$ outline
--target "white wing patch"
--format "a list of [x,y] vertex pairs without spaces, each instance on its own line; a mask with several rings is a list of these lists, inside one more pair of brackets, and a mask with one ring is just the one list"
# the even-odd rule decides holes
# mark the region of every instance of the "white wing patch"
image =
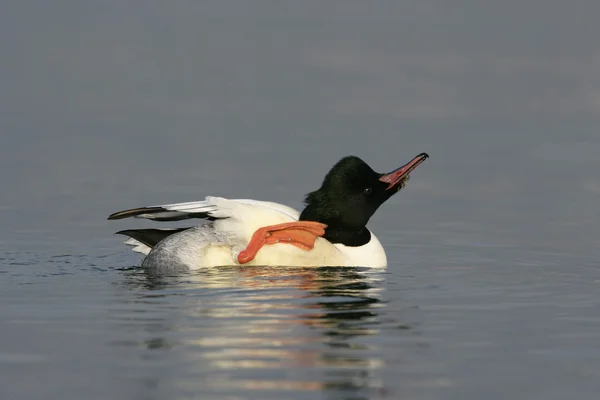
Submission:
[[248,212],[247,207],[238,207],[241,205],[246,205],[260,207],[266,210],[278,211],[288,216],[293,219],[299,219],[299,212],[287,206],[278,203],[248,199],[230,199],[208,196],[205,200],[201,201],[187,202],[153,206],[162,208],[168,211],[160,213],[138,215],[141,218],[153,218],[157,216],[175,216],[179,213],[189,214],[194,213],[205,213],[211,217],[220,218],[242,217],[241,213]]
[[[210,228],[214,234],[220,237],[219,241],[224,244],[233,245],[248,243],[252,235],[258,227],[299,220],[300,213],[294,209],[278,203],[248,199],[230,199],[208,196],[205,200],[152,206],[147,208],[163,209],[159,211],[144,213],[135,217],[159,221],[163,218],[170,220],[181,220],[191,218],[200,214],[218,219]],[[129,239],[124,243],[133,247],[133,251],[147,255],[152,249],[148,246],[134,239]],[[198,237],[200,246],[207,238]]]

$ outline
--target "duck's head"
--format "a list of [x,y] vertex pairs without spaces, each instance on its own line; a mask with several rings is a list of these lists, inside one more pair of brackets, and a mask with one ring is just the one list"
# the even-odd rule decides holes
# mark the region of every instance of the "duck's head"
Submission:
[[384,202],[404,187],[409,178],[409,174],[429,156],[425,153],[421,153],[406,164],[388,173],[377,173],[367,163],[355,156],[346,156],[336,163],[326,175],[320,188],[308,194],[305,200],[306,206],[299,219],[321,222],[327,224],[325,238],[334,243],[340,243],[351,246],[358,246],[366,243],[370,238],[370,233],[366,229],[366,225],[371,217]]

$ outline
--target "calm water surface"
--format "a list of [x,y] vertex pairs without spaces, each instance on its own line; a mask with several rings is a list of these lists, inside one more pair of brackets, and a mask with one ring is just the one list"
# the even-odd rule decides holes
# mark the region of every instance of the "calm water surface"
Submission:
[[[1,394],[7,399],[23,398],[258,399],[369,399],[402,398],[435,399],[492,398],[531,398],[562,399],[576,392],[589,399],[600,389],[599,306],[600,272],[580,257],[523,249],[516,246],[479,246],[455,244],[424,246],[411,243],[389,247],[391,263],[387,271],[358,268],[223,268],[173,276],[158,275],[130,265],[135,256],[111,251],[102,256],[8,252],[2,258],[1,278],[2,308]],[[459,239],[461,231],[442,233]],[[420,231],[422,238],[434,235]]]
[[[0,19],[0,400],[79,399],[236,399],[597,400],[600,396],[600,49],[600,2],[519,1],[485,2],[435,0],[294,2],[143,2],[36,1],[4,1]],[[135,267],[141,262],[112,232],[128,228],[154,226],[146,220],[105,221],[110,212],[138,206],[197,200],[209,195],[277,201],[299,208],[304,194],[317,188],[327,170],[343,155],[359,155],[380,173],[400,166],[422,151],[432,156],[415,171],[405,190],[385,203],[368,224],[387,250],[389,267],[383,271],[358,268],[224,268],[163,277]]]

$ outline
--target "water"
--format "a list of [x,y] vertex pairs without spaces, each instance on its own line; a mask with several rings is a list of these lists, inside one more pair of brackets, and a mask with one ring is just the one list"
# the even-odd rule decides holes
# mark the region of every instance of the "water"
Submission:
[[[61,0],[48,7],[45,2],[9,2],[0,16],[3,67],[0,71],[0,285],[0,399],[506,399],[596,399],[600,390],[600,185],[599,84],[598,5],[575,6],[533,1],[530,8],[513,3],[445,5],[442,1],[354,3],[350,2],[239,5],[148,2],[144,9],[111,2],[95,8]],[[432,156],[415,171],[406,188],[382,207],[368,224],[385,246],[390,264],[384,271],[355,268],[223,268],[164,277],[136,267],[141,260],[112,233],[124,228],[154,226],[146,220],[105,221],[110,212],[136,206],[196,200],[208,195],[267,199],[301,208],[303,195],[317,187],[328,168],[343,155],[356,154],[380,171],[392,170],[424,150]]]
[[590,399],[599,388],[600,352],[598,345],[600,271],[581,257],[529,251],[512,247],[480,247],[475,256],[471,245],[424,246],[410,245],[390,248],[394,260],[386,271],[357,268],[223,268],[173,276],[154,275],[150,271],[128,266],[122,253],[102,257],[65,255],[45,256],[34,253],[7,253],[2,260],[2,350],[0,354],[3,398],[186,398],[267,398],[380,399],[391,398],[504,398],[507,392],[518,398],[560,399],[577,392]]

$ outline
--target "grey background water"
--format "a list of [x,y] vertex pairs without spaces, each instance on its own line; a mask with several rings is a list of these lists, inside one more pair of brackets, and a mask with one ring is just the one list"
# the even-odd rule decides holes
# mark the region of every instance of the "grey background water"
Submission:
[[[506,399],[597,399],[600,388],[600,213],[600,31],[598,2],[541,0],[490,2],[461,1],[199,2],[81,2],[3,1],[0,27],[0,399]],[[167,277],[134,268],[140,261],[112,233],[126,227],[151,225],[142,221],[106,222],[108,213],[129,207],[200,199],[207,195],[270,199],[301,208],[303,194],[316,188],[328,168],[343,155],[358,154],[380,172],[396,167],[424,150],[432,157],[414,172],[407,189],[384,205],[369,223],[388,251],[389,269],[375,272],[358,268],[309,270],[232,268]]]

